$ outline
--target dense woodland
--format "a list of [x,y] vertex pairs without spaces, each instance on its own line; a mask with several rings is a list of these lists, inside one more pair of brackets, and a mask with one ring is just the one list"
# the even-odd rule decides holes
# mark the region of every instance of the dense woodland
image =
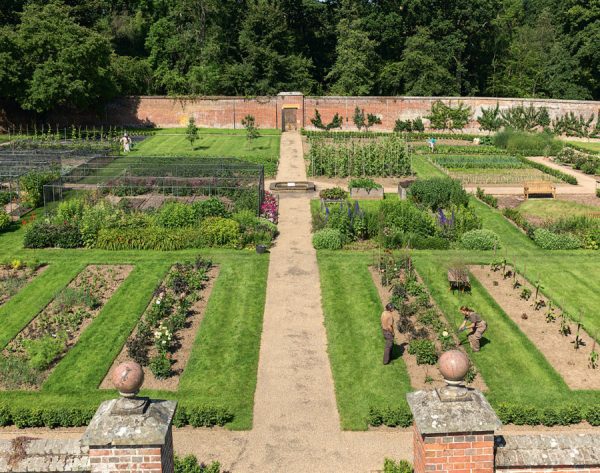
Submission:
[[463,95],[600,99],[600,2],[596,0],[241,0],[2,0],[0,14],[0,98],[24,109],[42,113],[57,107],[91,108],[117,96],[135,94],[206,95],[268,95],[284,90],[297,90],[312,94],[363,95]]

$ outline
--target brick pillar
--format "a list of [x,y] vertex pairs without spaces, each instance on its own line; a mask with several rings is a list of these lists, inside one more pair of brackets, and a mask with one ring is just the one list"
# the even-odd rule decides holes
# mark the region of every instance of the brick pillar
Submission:
[[82,444],[89,447],[91,473],[119,473],[131,471],[141,473],[174,473],[174,459],[172,433],[172,421],[176,407],[176,401],[154,401],[143,398],[134,399],[114,399],[101,404],[82,438]]
[[407,398],[414,417],[414,473],[434,472],[439,473],[494,473],[494,431],[502,425],[495,413],[483,395],[475,390],[470,390],[459,399],[445,399],[443,394],[436,390],[408,393]]

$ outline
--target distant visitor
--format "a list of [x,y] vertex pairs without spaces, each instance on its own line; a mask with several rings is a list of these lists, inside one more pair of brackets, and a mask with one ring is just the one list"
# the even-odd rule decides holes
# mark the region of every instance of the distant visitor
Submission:
[[381,321],[382,331],[385,341],[385,347],[384,351],[383,364],[386,365],[390,363],[394,342],[394,306],[392,303],[388,303],[385,307],[385,309],[381,316]]
[[123,136],[119,141],[123,147],[124,152],[129,152],[131,151],[131,147],[132,141],[127,132],[125,132]]

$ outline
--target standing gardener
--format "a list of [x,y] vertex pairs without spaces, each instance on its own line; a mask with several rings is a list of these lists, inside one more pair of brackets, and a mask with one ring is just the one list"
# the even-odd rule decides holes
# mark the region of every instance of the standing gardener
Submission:
[[385,307],[385,309],[381,316],[381,323],[382,331],[385,341],[385,347],[384,351],[383,364],[386,365],[390,363],[392,351],[394,343],[394,306],[392,303],[388,303]]
[[468,337],[469,342],[473,351],[477,352],[480,351],[480,341],[487,328],[487,323],[482,319],[481,315],[477,313],[472,309],[463,305],[460,310],[464,317],[464,321],[459,328],[459,332],[466,330],[470,330]]

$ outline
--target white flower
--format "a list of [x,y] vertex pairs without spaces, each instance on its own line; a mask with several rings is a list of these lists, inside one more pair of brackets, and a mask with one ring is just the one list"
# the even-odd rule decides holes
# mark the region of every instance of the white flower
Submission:
[[443,331],[442,334],[443,337],[448,337],[449,333],[447,331]]
[[162,342],[163,345],[167,343],[166,342],[164,339]]
[[161,333],[160,335],[160,332],[155,332],[155,334],[154,334],[156,338],[160,337]]
[[161,303],[161,299],[157,299],[156,302],[157,305],[160,305]]

